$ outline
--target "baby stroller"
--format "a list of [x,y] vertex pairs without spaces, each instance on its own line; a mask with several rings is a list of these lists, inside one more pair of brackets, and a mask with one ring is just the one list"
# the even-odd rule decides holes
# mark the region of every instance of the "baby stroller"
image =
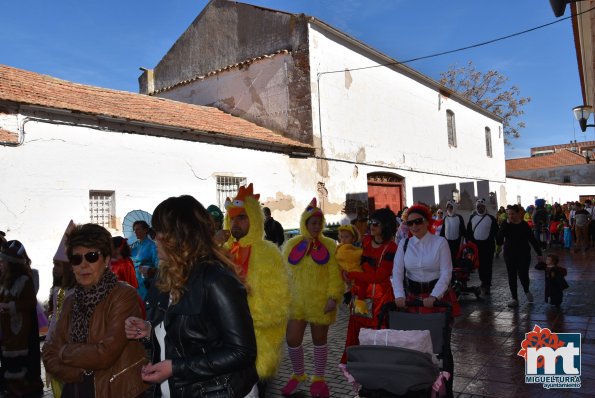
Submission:
[[478,286],[468,286],[471,274],[474,270],[479,268],[479,262],[478,249],[476,244],[472,242],[468,242],[460,247],[455,264],[453,264],[453,268],[451,282],[451,288],[455,291],[457,298],[464,295],[474,294],[478,299],[481,294],[481,288]]
[[[396,311],[395,303],[389,303],[385,305],[380,315],[379,327],[387,313],[389,317],[389,328],[397,330],[429,330],[431,337],[434,354],[437,354],[438,361],[434,361],[430,354],[405,348],[377,345],[360,345],[347,348],[347,370],[361,387],[358,393],[361,398],[427,397],[432,395],[434,383],[441,379],[444,386],[444,395],[452,398],[452,374],[454,366],[450,342],[451,330],[450,326],[451,318],[450,304],[436,302],[435,306],[447,307],[447,311],[439,313],[411,313]],[[422,306],[423,304],[419,299],[414,302],[407,302],[407,306]],[[447,382],[442,377],[442,371],[450,372],[450,378]]]

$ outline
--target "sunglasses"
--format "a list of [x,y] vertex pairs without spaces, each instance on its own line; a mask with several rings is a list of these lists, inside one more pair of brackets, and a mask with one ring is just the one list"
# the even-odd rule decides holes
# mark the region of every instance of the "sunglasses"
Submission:
[[88,263],[92,264],[97,262],[101,253],[100,251],[90,251],[92,252],[88,252],[83,255],[79,254],[73,254],[70,258],[70,262],[72,266],[77,266],[81,264],[83,260],[83,256]]
[[367,223],[371,226],[377,227],[381,223],[377,220],[371,220]]
[[424,222],[424,218],[420,217],[415,219],[406,221],[406,224],[407,226],[420,225]]

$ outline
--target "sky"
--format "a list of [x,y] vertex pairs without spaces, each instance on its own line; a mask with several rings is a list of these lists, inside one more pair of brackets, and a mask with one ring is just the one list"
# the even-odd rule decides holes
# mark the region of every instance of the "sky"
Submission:
[[[206,5],[208,0],[105,0],[101,1],[59,0],[20,0],[4,2],[0,24],[0,63],[80,83],[121,90],[138,92],[139,67],[153,68]],[[384,0],[248,0],[250,4],[314,16],[399,61],[463,47],[518,32],[557,20],[547,0],[458,0],[454,1],[434,0],[418,1]],[[413,62],[409,66],[436,80],[451,66],[462,66],[471,60],[480,71],[497,70],[509,78],[509,84],[519,87],[522,95],[532,98],[522,117],[526,124],[520,139],[514,139],[506,149],[506,158],[529,157],[529,147],[567,143],[572,140],[595,140],[595,129],[589,128],[583,134],[572,114],[572,108],[583,104],[570,19],[539,30],[489,45],[444,56]]]

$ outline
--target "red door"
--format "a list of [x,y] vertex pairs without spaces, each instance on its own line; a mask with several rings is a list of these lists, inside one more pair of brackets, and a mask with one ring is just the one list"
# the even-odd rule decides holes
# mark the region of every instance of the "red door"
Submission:
[[402,184],[369,182],[368,185],[368,193],[369,211],[371,212],[377,209],[389,207],[395,214],[402,209]]

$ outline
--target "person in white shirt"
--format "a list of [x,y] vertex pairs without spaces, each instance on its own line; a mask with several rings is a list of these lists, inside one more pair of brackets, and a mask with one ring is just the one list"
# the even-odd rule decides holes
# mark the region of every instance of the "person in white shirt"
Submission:
[[460,315],[460,308],[453,293],[449,289],[452,272],[451,254],[446,239],[432,233],[432,221],[430,209],[423,205],[414,205],[409,208],[407,222],[413,237],[401,240],[393,264],[393,288],[397,307],[404,308],[407,301],[411,301],[419,298],[423,300],[423,307],[420,312],[436,312],[437,308],[433,308],[436,300],[448,301],[452,306],[452,312],[454,316]]
[[479,276],[481,283],[481,287],[483,295],[490,295],[492,276],[492,268],[496,245],[495,240],[498,229],[497,221],[494,216],[487,213],[485,199],[480,199],[476,201],[476,212],[472,214],[467,225],[467,229],[468,239],[478,246],[479,258],[480,265],[479,272]]
[[[452,271],[452,265],[449,247],[446,238],[433,234],[433,223],[431,212],[427,206],[417,204],[409,208],[406,222],[413,237],[401,239],[393,264],[393,287],[396,306],[400,308],[406,307],[406,302],[418,299],[423,300],[423,308],[407,307],[408,312],[430,313],[444,311],[444,308],[434,307],[434,303],[438,300],[449,303],[451,307],[453,316],[460,316],[461,310],[453,290],[449,288]],[[445,350],[444,355],[444,370],[454,376],[454,363],[451,350]],[[446,382],[447,391],[452,395],[453,380],[452,378]]]

